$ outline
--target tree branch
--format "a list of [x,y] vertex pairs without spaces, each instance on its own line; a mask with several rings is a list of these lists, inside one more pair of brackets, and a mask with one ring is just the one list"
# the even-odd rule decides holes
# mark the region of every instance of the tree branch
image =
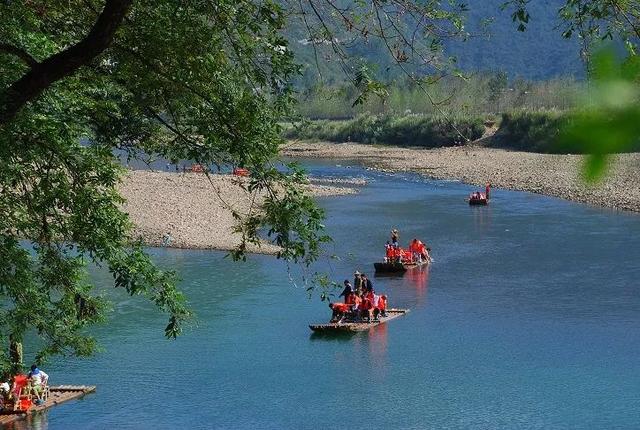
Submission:
[[0,43],[0,52],[8,53],[17,56],[27,65],[32,68],[38,64],[37,60],[27,52],[20,48],[7,43]]
[[108,47],[111,43],[117,30],[120,26],[133,1],[134,0],[107,0],[104,8],[88,35],[76,44],[32,66],[31,70],[6,89],[0,93],[0,126],[9,123],[25,104],[35,99],[43,92],[57,81],[73,74],[81,67],[88,64]]

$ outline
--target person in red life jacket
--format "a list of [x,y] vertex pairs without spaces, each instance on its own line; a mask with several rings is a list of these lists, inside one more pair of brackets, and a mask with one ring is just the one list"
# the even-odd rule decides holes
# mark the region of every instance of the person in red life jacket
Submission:
[[367,322],[371,322],[372,313],[373,311],[373,306],[371,300],[370,300],[365,296],[362,300],[361,304],[360,304],[359,308],[361,312],[361,317],[363,320],[366,316]]
[[387,240],[387,242],[385,245],[385,262],[390,262],[393,260],[394,254],[394,248]]
[[487,200],[489,200],[490,190],[490,183],[487,183],[486,185],[485,192],[485,196]]
[[383,294],[384,295],[381,295],[378,301],[378,305],[377,309],[379,310],[380,314],[381,317],[385,317],[387,316],[386,312],[387,306],[387,296]]
[[394,262],[402,263],[403,262],[404,250],[402,249],[403,248],[398,247],[394,248]]
[[355,299],[356,295],[353,291],[346,295],[345,297],[345,303],[350,305],[354,305],[355,303]]
[[371,296],[372,308],[373,306],[372,312],[374,320],[375,321],[377,321],[380,313],[379,306],[380,296],[372,292]]
[[409,245],[409,251],[411,254],[411,258],[415,260],[420,261],[420,249],[419,245],[418,245],[420,241],[418,239],[414,238]]
[[407,250],[405,251],[403,251],[403,261],[407,263],[411,263],[414,261],[414,257],[413,253]]
[[352,297],[353,303],[352,307],[352,311],[356,316],[359,315],[361,309],[360,309],[362,301],[361,295],[355,294]]
[[419,245],[419,253],[421,257],[422,258],[429,262],[432,262],[432,258],[430,256],[430,248],[420,241],[418,241]]
[[368,290],[365,295],[365,299],[366,299],[372,302],[373,304],[374,295],[375,297],[375,292],[372,290]]
[[333,310],[332,317],[330,322],[334,323],[335,322],[341,322],[350,310],[350,305],[343,303],[329,303],[329,307]]

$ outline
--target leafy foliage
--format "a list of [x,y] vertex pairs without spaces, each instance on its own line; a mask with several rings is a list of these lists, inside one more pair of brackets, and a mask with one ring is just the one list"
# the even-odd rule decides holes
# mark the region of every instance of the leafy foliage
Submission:
[[581,146],[585,152],[590,154],[585,165],[584,173],[587,180],[594,181],[602,177],[606,170],[607,154],[640,150],[640,58],[632,54],[622,61],[612,49],[603,49],[594,56],[591,90],[586,94],[583,106],[574,116],[572,120],[562,131],[559,142],[565,146]]
[[[113,150],[123,151],[133,158],[144,152],[173,160],[186,159],[208,165],[239,165],[252,170],[251,191],[270,195],[259,215],[237,220],[245,241],[232,255],[243,259],[247,241],[257,241],[263,228],[282,249],[281,258],[310,263],[318,254],[323,240],[322,213],[300,187],[304,180],[301,172],[290,167],[288,174],[275,169],[271,160],[277,155],[281,129],[276,121],[291,114],[291,79],[299,70],[281,33],[285,22],[285,10],[274,2],[231,1],[213,2],[154,1],[0,1],[0,103],[6,114],[0,122],[0,291],[4,305],[0,314],[1,340],[19,343],[32,332],[41,338],[39,351],[29,351],[37,360],[53,354],[87,355],[95,351],[96,343],[86,330],[91,324],[103,321],[108,304],[86,279],[85,263],[105,266],[113,275],[115,287],[146,298],[169,316],[165,336],[177,337],[190,315],[184,295],[176,289],[176,275],[158,269],[130,234],[131,223],[120,208],[122,201],[116,189],[123,173]],[[95,57],[74,56],[75,67],[48,61],[83,44],[95,44],[95,30],[111,6],[120,4],[128,11],[107,47]],[[16,104],[15,85],[28,76],[58,76],[42,93],[33,95],[23,104]],[[0,352],[0,366],[17,370],[17,357]]]

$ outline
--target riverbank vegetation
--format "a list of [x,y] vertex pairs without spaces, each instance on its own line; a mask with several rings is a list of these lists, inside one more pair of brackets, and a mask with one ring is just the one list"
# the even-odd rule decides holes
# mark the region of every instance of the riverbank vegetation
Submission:
[[[336,142],[354,142],[431,148],[466,144],[486,135],[481,144],[490,147],[541,153],[592,153],[598,150],[597,145],[584,144],[585,138],[575,139],[561,136],[563,130],[568,130],[581,121],[583,109],[592,108],[586,100],[594,100],[603,95],[593,86],[589,89],[585,83],[569,78],[535,82],[518,79],[510,83],[504,73],[473,74],[469,79],[449,77],[439,79],[425,87],[408,80],[396,81],[384,86],[384,96],[370,97],[358,104],[352,102],[357,96],[356,89],[348,87],[317,87],[298,93],[299,113],[306,120],[285,129],[284,137],[288,139],[321,140]],[[640,150],[640,142],[636,141],[617,146],[613,152],[631,152]],[[609,129],[605,137],[614,135]]]
[[484,131],[483,120],[479,117],[452,117],[417,115],[398,116],[362,114],[353,119],[336,121],[326,120],[317,120],[298,127],[289,128],[285,132],[285,137],[292,139],[322,140],[334,142],[352,142],[409,146],[434,147],[451,146],[463,143],[463,135],[473,140],[481,137]]
[[560,126],[567,121],[565,113],[576,106],[576,102],[584,84],[572,78],[559,78],[541,82],[535,82],[518,79],[510,82],[505,73],[479,73],[467,78],[445,77],[435,80],[426,87],[410,80],[399,80],[386,85],[384,97],[368,97],[363,103],[354,104],[357,93],[355,88],[347,86],[315,87],[299,93],[299,114],[308,121],[286,129],[284,136],[289,139],[323,140],[335,142],[355,142],[431,148],[458,145],[479,139],[488,130],[491,134],[499,125],[501,138],[488,141],[489,145],[534,152],[556,152],[562,149],[553,145]]
[[335,120],[342,119],[351,119],[363,114],[395,116],[409,114],[440,115],[444,114],[472,116],[493,116],[512,111],[567,110],[576,106],[577,98],[584,87],[583,83],[573,78],[556,78],[540,82],[521,79],[509,80],[506,73],[499,72],[475,73],[465,78],[452,76],[424,79],[420,82],[409,79],[401,79],[392,81],[384,85],[384,97],[371,96],[359,104],[353,104],[358,96],[358,89],[351,85],[335,85],[327,86],[320,84],[298,92],[298,112],[301,116],[312,120],[325,119]]

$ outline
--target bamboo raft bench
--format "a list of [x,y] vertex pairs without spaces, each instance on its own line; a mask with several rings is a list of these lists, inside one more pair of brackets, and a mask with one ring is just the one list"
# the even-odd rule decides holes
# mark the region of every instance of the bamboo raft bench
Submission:
[[35,412],[39,412],[64,402],[79,398],[87,394],[92,393],[96,390],[96,386],[85,386],[62,385],[58,386],[51,386],[48,399],[42,405],[33,405],[28,411],[22,411],[4,410],[0,412],[0,426],[19,420]]
[[360,321],[347,320],[346,322],[338,323],[314,324],[309,325],[310,329],[319,333],[351,333],[369,330],[371,328],[382,324],[388,321],[404,315],[410,311],[407,309],[394,309],[396,308],[386,310],[387,317],[381,317],[377,320],[373,320],[369,323]]

